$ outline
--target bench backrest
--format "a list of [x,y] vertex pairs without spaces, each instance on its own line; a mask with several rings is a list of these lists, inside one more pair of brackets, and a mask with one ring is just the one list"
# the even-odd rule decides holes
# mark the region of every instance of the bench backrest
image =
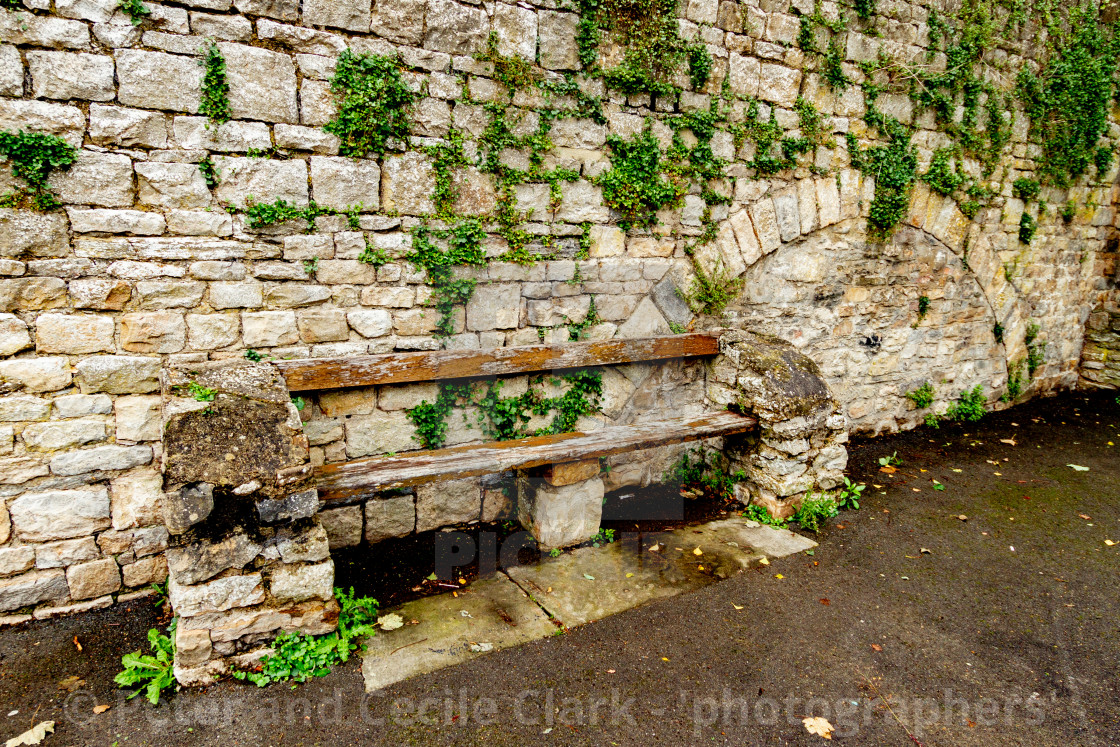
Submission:
[[719,335],[704,333],[685,334],[634,339],[623,339],[476,350],[448,350],[349,357],[283,361],[276,362],[291,392],[298,392],[439,380],[507,375],[679,358],[710,356],[719,353]]

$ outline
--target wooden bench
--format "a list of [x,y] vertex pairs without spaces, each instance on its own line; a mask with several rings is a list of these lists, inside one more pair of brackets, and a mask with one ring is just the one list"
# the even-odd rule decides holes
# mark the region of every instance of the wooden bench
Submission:
[[[758,426],[755,418],[724,411],[689,417],[668,418],[639,424],[610,426],[587,433],[576,432],[415,452],[402,455],[365,458],[317,467],[313,470],[321,501],[338,505],[359,500],[379,491],[514,470],[554,467],[544,478],[554,489],[599,477],[597,460],[585,466],[592,469],[555,470],[555,465],[576,465],[619,453],[743,433]],[[455,350],[277,362],[292,393],[359,387],[546,372],[630,363],[713,356],[719,352],[719,336],[697,333],[640,339],[600,341],[477,350]],[[534,503],[532,496],[520,495],[519,516],[545,547],[578,542],[586,537],[542,537],[539,524],[520,503]],[[581,532],[594,525],[587,536],[598,530],[600,507]],[[563,496],[553,495],[548,500],[563,500]],[[566,472],[574,477],[559,477]]]

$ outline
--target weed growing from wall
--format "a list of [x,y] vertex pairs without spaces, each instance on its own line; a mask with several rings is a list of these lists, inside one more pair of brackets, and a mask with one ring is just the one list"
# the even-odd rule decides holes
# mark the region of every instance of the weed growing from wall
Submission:
[[916,389],[906,393],[906,397],[914,403],[916,408],[923,409],[930,407],[934,403],[935,393],[933,385],[927,381],[923,385]]
[[486,235],[478,219],[466,219],[447,229],[434,229],[424,222],[412,231],[413,251],[403,257],[427,272],[427,284],[433,289],[432,304],[440,314],[435,333],[436,337],[449,337],[454,331],[453,311],[457,305],[466,303],[472,295],[477,282],[474,278],[458,277],[455,272],[455,266],[479,266],[487,263],[482,244]]
[[271,203],[256,203],[250,195],[246,200],[246,207],[243,211],[230,205],[226,208],[230,213],[244,212],[248,220],[248,228],[258,229],[293,220],[305,220],[307,227],[307,233],[315,231],[317,218],[326,215],[345,215],[352,230],[360,229],[358,215],[363,207],[360,203],[341,210],[320,205],[313,200],[304,208],[282,199],[278,199]]
[[220,183],[220,174],[211,157],[208,155],[198,163],[199,170],[208,188],[213,189],[217,187]]
[[198,61],[205,71],[201,85],[201,96],[199,113],[209,118],[212,124],[219,125],[229,121],[232,117],[229,99],[229,86],[226,74],[226,62],[217,44],[212,42],[203,49],[203,57]]
[[67,141],[55,135],[44,133],[2,131],[0,135],[0,152],[11,164],[12,175],[27,182],[26,188],[12,191],[0,197],[0,207],[15,207],[26,205],[34,209],[47,211],[58,208],[60,204],[47,182],[50,175],[56,170],[66,170],[77,160],[78,150]]
[[708,80],[704,69],[706,62],[700,53],[680,39],[677,15],[678,0],[577,0],[580,13],[577,41],[581,63],[587,72],[595,70],[599,60],[598,49],[605,35],[625,50],[622,61],[612,69],[596,70],[609,87],[627,94],[649,93],[660,96],[672,96],[679,90],[669,80],[684,62],[688,63],[692,82]]
[[1027,212],[1023,212],[1020,217],[1018,237],[1020,242],[1024,244],[1030,244],[1038,227],[1037,221]]
[[140,0],[118,0],[117,7],[126,15],[130,18],[132,25],[139,26],[147,17],[151,15],[151,10]]
[[602,189],[604,202],[623,216],[620,224],[625,231],[635,225],[652,226],[656,221],[656,211],[678,206],[684,197],[683,187],[665,178],[662,173],[662,153],[658,142],[648,124],[641,133],[637,133],[629,141],[613,134],[606,139],[612,156],[612,167],[595,181]]
[[368,53],[356,54],[348,48],[339,57],[331,85],[338,113],[322,129],[341,138],[340,155],[358,157],[384,154],[392,140],[407,144],[409,135],[409,118],[415,95],[403,80],[398,61],[390,57]]
[[917,153],[911,142],[911,133],[894,118],[882,114],[873,106],[877,91],[865,85],[868,102],[867,120],[888,138],[888,144],[861,150],[857,139],[850,133],[846,134],[852,166],[875,177],[875,195],[871,204],[868,225],[870,238],[874,240],[886,240],[907,212],[914,183],[916,179]]

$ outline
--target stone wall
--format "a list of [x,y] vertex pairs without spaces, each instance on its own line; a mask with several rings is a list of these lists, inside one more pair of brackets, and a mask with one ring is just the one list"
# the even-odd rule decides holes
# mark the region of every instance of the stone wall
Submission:
[[[626,95],[606,89],[600,77],[575,77],[586,94],[601,97],[604,124],[572,111],[555,120],[543,166],[573,171],[556,201],[542,180],[516,185],[515,204],[542,260],[528,266],[496,259],[509,246],[487,222],[489,264],[461,271],[480,281],[471,301],[455,310],[453,335],[439,341],[424,273],[405,259],[416,227],[434,211],[431,147],[457,130],[473,157],[491,119],[486,104],[508,100],[491,63],[476,59],[493,31],[500,54],[522,56],[548,81],[579,71],[576,12],[552,0],[513,3],[442,0],[191,0],[144,3],[152,14],[137,27],[109,0],[25,0],[23,11],[0,11],[0,129],[52,132],[80,148],[78,162],[49,181],[64,207],[49,213],[0,208],[0,613],[45,614],[102,605],[167,576],[161,490],[159,371],[175,365],[242,357],[249,348],[278,359],[567,341],[595,302],[599,322],[582,331],[588,338],[638,337],[723,324],[783,336],[818,363],[854,430],[880,432],[911,426],[921,419],[904,394],[926,380],[936,384],[940,406],[978,383],[993,402],[1006,390],[1008,366],[1025,357],[1025,330],[1037,323],[1045,357],[1026,395],[1076,385],[1086,319],[1116,294],[1101,269],[1114,219],[1114,168],[1100,179],[1043,194],[1052,206],[1075,198],[1082,207],[1068,224],[1050,213],[1029,246],[1016,239],[1023,203],[1011,196],[1011,180],[1033,173],[1040,153],[1018,112],[996,198],[970,221],[949,201],[919,185],[904,224],[888,242],[869,242],[865,222],[875,183],[851,167],[843,134],[870,139],[858,86],[830,93],[813,58],[797,47],[798,15],[813,12],[809,2],[686,0],[681,7],[681,37],[704,44],[714,60],[710,79],[697,91],[681,73],[679,96]],[[674,141],[667,117],[702,110],[723,94],[731,123],[744,121],[750,98],[788,133],[797,134],[797,96],[816,104],[836,142],[814,148],[797,167],[764,177],[747,165],[755,150],[720,124],[710,142],[726,176],[710,186],[731,199],[708,210],[698,185],[650,231],[622,229],[594,180],[610,167],[609,134],[630,137],[647,121],[664,149]],[[340,158],[338,138],[321,129],[335,114],[330,84],[338,55],[346,49],[399,56],[406,80],[419,96],[412,117],[412,142],[379,158]],[[429,385],[310,396],[302,413],[314,463],[416,448],[404,410],[433,395]],[[323,513],[322,522],[336,546],[510,512],[487,481],[426,496],[421,492]],[[625,422],[706,408],[703,365],[626,366],[607,374],[603,422]],[[922,58],[929,34],[927,5],[883,1],[878,36],[852,28],[841,36],[845,72],[858,82],[858,63],[884,51],[905,60]],[[681,299],[696,273],[687,250],[711,223],[717,237],[694,250],[699,267],[745,281],[723,319],[699,316]],[[343,216],[322,216],[309,234],[298,220],[251,230],[242,210],[250,199],[345,209],[361,203],[356,226]],[[200,115],[201,47],[213,39],[226,60],[232,121],[217,127]],[[459,214],[489,216],[499,199],[492,176],[472,166],[454,169]],[[928,112],[917,112],[906,97],[887,94],[879,106],[913,127],[922,172],[944,138]],[[675,451],[616,459],[605,488],[657,480]],[[534,132],[544,99],[532,89],[514,95],[507,115],[518,135]],[[454,413],[452,444],[481,439]],[[379,267],[358,261],[368,246],[391,257]],[[198,166],[209,157],[221,176],[210,189]],[[1031,50],[1012,45],[1003,54],[1014,64]],[[528,164],[528,153],[502,153],[509,164]],[[841,7],[826,0],[820,12],[835,19]],[[3,170],[0,191],[21,184]],[[921,320],[916,307],[924,295],[933,305]]]

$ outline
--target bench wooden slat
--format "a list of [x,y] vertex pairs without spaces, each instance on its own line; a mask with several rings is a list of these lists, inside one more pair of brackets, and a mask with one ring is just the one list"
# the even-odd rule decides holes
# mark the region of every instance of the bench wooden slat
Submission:
[[346,500],[376,491],[501,472],[507,470],[596,458],[636,450],[746,432],[758,425],[755,418],[730,412],[718,412],[695,417],[671,419],[633,425],[611,426],[588,433],[577,432],[474,445],[467,445],[392,457],[376,457],[320,466],[315,471],[321,501]]
[[292,392],[472,377],[504,375],[677,358],[715,355],[719,352],[718,335],[691,332],[690,334],[624,340],[620,339],[562,344],[499,348],[488,350],[448,350],[276,362]]

